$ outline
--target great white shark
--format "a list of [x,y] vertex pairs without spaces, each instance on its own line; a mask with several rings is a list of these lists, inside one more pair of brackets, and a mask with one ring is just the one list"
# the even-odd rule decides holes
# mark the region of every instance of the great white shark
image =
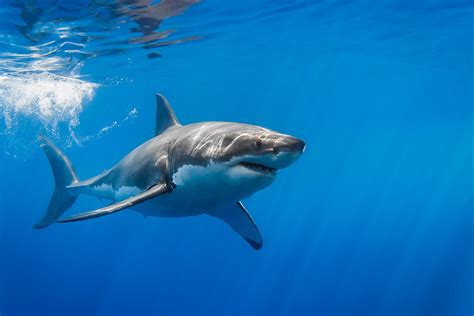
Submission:
[[[44,228],[55,222],[62,223],[86,220],[111,214],[130,208],[146,216],[167,217],[180,217],[204,214],[219,218],[227,223],[255,249],[261,249],[263,242],[261,235],[254,221],[241,201],[274,182],[278,170],[289,166],[301,156],[305,149],[305,144],[302,140],[261,127],[247,124],[224,122],[205,122],[186,125],[180,125],[169,103],[164,96],[157,94],[155,136],[130,152],[113,167],[98,175],[80,182],[70,161],[65,154],[44,136],[39,136],[40,144],[50,162],[55,181],[55,189],[45,214],[35,228]],[[110,205],[94,210],[58,220],[66,210],[70,208],[80,194],[85,194],[113,201]]]

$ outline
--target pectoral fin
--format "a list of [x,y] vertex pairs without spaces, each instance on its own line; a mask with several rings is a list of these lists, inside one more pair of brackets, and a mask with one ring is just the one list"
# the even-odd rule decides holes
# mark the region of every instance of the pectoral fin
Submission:
[[111,205],[92,211],[76,215],[57,221],[57,223],[64,223],[69,222],[80,221],[103,216],[115,213],[143,202],[147,200],[169,191],[168,185],[166,183],[162,183],[154,186],[142,193],[131,197],[127,199]]
[[208,214],[219,218],[223,220],[232,227],[232,229],[236,232],[248,242],[254,249],[258,250],[263,246],[263,241],[260,233],[254,221],[242,203],[240,201],[238,202],[227,206],[223,208],[220,208]]

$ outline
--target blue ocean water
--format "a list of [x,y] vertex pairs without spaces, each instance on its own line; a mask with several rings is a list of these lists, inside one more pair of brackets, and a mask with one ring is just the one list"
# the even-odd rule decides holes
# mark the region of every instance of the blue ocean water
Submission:
[[[473,121],[473,5],[471,1],[229,1],[75,0],[4,0],[0,11],[0,316],[37,315],[468,315],[474,314]],[[263,234],[264,247],[256,252],[220,220],[205,216],[175,219],[147,218],[130,211],[79,223],[57,224],[42,230],[31,229],[44,213],[55,184],[49,166],[35,136],[45,134],[66,151],[81,178],[91,177],[116,163],[123,155],[154,135],[154,93],[166,95],[182,123],[217,120],[243,122],[267,127],[305,139],[307,150],[299,161],[279,173],[276,183],[244,201]],[[82,196],[67,214],[92,210],[107,202]]]

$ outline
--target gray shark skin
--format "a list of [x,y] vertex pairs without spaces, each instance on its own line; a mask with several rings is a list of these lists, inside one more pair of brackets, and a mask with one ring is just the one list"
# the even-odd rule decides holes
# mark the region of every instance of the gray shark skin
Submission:
[[[110,214],[129,208],[146,216],[165,217],[181,217],[205,214],[219,218],[225,221],[255,249],[260,249],[263,243],[261,235],[256,225],[241,201],[268,186],[275,180],[278,170],[289,166],[301,156],[305,148],[305,143],[297,138],[252,125],[227,122],[206,122],[184,125],[179,123],[167,100],[158,93],[155,136],[132,151],[110,169],[92,178],[82,181],[78,179],[70,161],[57,147],[44,137],[40,136],[40,142],[50,162],[55,179],[56,187],[45,215],[34,228],[44,228],[55,222],[61,223],[85,220]],[[81,193],[113,201],[110,205],[99,209],[58,220],[61,216],[74,202]]]

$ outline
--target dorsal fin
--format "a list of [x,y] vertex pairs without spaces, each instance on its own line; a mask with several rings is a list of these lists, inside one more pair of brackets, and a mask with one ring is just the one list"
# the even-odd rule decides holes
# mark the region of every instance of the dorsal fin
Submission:
[[155,132],[155,136],[160,134],[168,128],[176,125],[180,125],[168,101],[164,96],[160,94],[156,94],[156,119]]

